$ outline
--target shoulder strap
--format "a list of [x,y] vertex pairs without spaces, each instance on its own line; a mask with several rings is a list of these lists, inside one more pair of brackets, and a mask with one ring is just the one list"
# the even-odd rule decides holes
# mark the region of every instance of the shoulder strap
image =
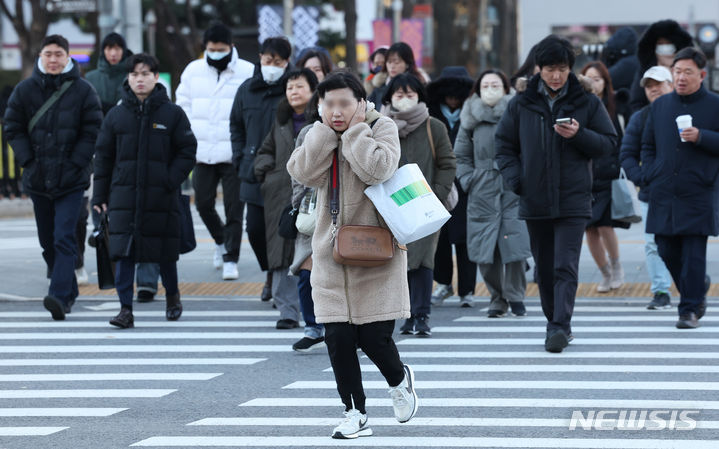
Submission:
[[61,86],[58,90],[51,95],[34,115],[31,119],[28,125],[28,134],[30,134],[37,123],[42,117],[59,99],[69,88],[73,84],[74,80],[66,80]]
[[339,203],[339,172],[338,153],[338,149],[334,149],[329,181],[330,201],[330,211],[332,218],[333,227],[336,227],[340,204]]
[[431,150],[433,158],[436,162],[436,152],[431,129],[431,122],[430,118],[428,118],[426,123],[428,136]]

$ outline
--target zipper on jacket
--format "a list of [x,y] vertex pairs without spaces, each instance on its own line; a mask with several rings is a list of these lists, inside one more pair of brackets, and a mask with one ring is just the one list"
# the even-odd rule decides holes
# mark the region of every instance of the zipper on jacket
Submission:
[[[344,283],[344,287],[346,298],[347,309],[348,315],[348,322],[352,325],[352,320],[350,304],[349,289],[348,283],[349,279],[347,268],[347,265],[342,264],[343,271]],[[344,213],[345,209],[344,204],[344,191],[343,184],[340,183],[339,188],[340,203],[341,225],[344,225],[345,221],[345,217]],[[341,162],[344,160],[341,156],[341,151],[338,151],[337,165],[338,170],[337,172],[339,180],[339,177],[342,165]]]

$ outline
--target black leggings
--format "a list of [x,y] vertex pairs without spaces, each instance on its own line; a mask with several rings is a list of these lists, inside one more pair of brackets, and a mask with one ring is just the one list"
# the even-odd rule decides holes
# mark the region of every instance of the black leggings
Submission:
[[325,323],[325,339],[337,385],[338,391],[347,411],[354,408],[365,414],[365,396],[363,388],[359,359],[357,353],[358,346],[378,368],[390,386],[398,386],[405,377],[404,369],[392,336],[395,322],[391,320],[357,325],[346,322],[342,323]]

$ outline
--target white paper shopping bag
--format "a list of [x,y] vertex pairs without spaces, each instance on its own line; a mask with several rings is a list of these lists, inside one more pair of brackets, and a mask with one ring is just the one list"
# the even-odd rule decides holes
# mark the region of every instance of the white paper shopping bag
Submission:
[[371,200],[400,244],[407,244],[418,240],[436,232],[452,217],[431,189],[417,164],[403,165],[391,178],[383,183],[366,188],[364,192]]

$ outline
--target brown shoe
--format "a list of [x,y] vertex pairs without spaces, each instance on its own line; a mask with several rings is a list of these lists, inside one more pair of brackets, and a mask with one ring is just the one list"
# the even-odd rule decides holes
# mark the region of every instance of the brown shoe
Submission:
[[182,313],[182,305],[180,299],[180,294],[179,292],[173,295],[166,295],[166,319],[170,321],[175,321],[179,319]]
[[699,324],[697,316],[694,312],[690,312],[686,314],[680,315],[679,319],[676,323],[676,328],[681,329],[693,329],[699,327]]
[[116,326],[123,329],[130,328],[134,328],[134,317],[130,308],[122,307],[118,315],[109,321],[110,325]]

